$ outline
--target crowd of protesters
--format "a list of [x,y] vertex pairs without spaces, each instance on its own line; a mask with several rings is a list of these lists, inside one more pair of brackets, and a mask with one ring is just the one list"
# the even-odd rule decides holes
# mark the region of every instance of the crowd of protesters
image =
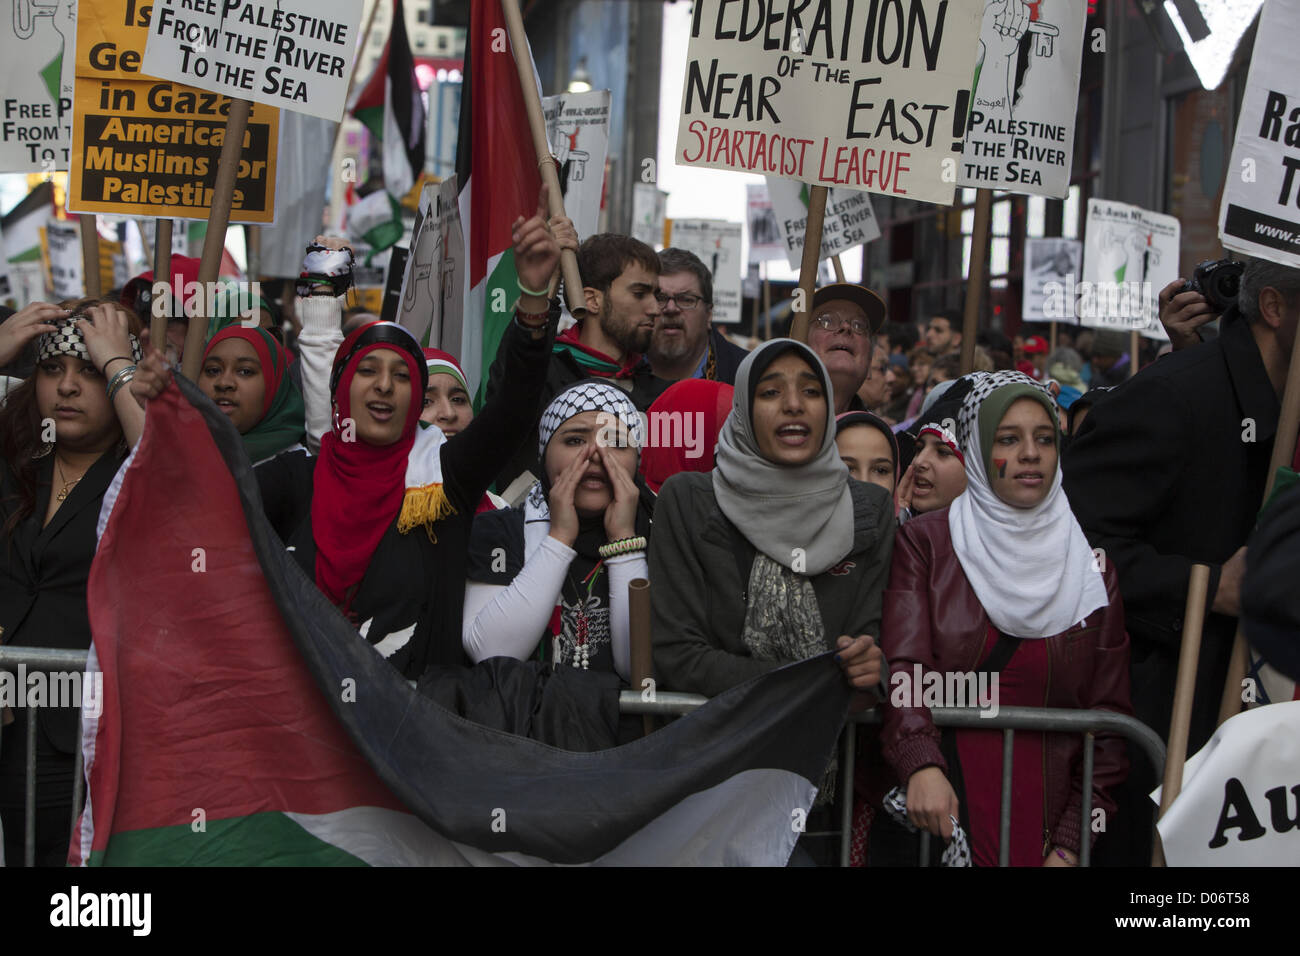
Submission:
[[[998,683],[1002,705],[1101,709],[1134,716],[1166,734],[1190,565],[1212,567],[1190,742],[1196,749],[1212,734],[1236,619],[1250,614],[1251,576],[1265,594],[1296,560],[1293,492],[1263,522],[1268,562],[1249,558],[1300,307],[1300,271],[1260,261],[1247,265],[1237,304],[1218,317],[1197,293],[1165,289],[1160,300],[1173,351],[1133,374],[1127,333],[1059,328],[1056,335],[980,333],[971,372],[961,374],[962,312],[891,318],[880,295],[844,281],[815,291],[806,343],[779,337],[747,351],[712,322],[712,277],[694,254],[605,233],[580,240],[567,219],[546,220],[544,194],[535,213],[512,224],[520,298],[492,363],[478,414],[458,356],[422,347],[406,329],[347,306],[352,257],[343,242],[317,236],[303,264],[287,348],[279,310],[261,301],[257,324],[212,322],[196,383],[240,434],[271,526],[321,592],[413,686],[432,668],[468,668],[501,656],[630,682],[631,581],[650,580],[654,673],[660,689],[715,696],[787,662],[831,652],[853,691],[853,709],[882,708],[880,731],[863,735],[853,807],[855,858],[869,865],[916,862],[915,830],[932,832],[944,859],[994,865],[999,855],[1000,732],[941,730],[927,704],[891,692],[922,672],[974,672]],[[0,322],[0,372],[11,379],[0,415],[0,638],[6,646],[89,649],[86,589],[103,497],[142,432],[148,404],[169,386],[185,342],[183,316],[163,344],[147,342],[148,274],[112,298],[28,305]],[[1021,733],[1015,742],[1010,860],[1017,865],[1074,866],[1087,839],[1113,863],[1150,859],[1152,773],[1114,736],[1099,735],[1089,803],[1113,821],[1101,833],[1080,831],[1082,776],[1079,736]],[[0,750],[0,814],[9,862],[22,859],[27,722],[35,716],[37,862],[60,863],[66,850],[77,737],[75,708],[6,711]],[[563,248],[577,253],[586,317],[562,327],[562,300],[546,293]],[[699,422],[698,443],[650,441],[656,419]],[[1285,589],[1260,634],[1286,635],[1295,589]],[[828,860],[812,840],[800,840],[796,862]],[[830,819],[834,764],[814,810]],[[1284,636],[1276,642],[1279,662],[1296,657]]]

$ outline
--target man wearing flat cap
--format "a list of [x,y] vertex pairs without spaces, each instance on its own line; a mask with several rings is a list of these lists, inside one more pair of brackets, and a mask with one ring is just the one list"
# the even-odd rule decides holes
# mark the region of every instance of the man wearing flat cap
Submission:
[[826,366],[834,393],[835,413],[867,409],[857,393],[870,374],[874,338],[883,326],[886,318],[886,305],[877,294],[864,286],[850,283],[835,283],[815,290],[808,329],[808,344],[818,355]]

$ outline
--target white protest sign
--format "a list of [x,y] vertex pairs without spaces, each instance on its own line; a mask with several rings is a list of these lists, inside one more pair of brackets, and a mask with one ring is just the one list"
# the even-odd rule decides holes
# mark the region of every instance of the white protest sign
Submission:
[[363,0],[154,0],[142,73],[238,98],[341,121],[355,53]]
[[556,159],[566,214],[573,222],[581,239],[598,233],[609,135],[610,91],[601,90],[582,93],[566,93],[543,98],[542,105],[551,150]]
[[1087,5],[1071,0],[1042,0],[1032,6],[1025,0],[984,0],[977,58],[977,80],[970,123],[963,150],[959,185],[1066,198],[1069,184]]
[[[1300,702],[1286,702],[1250,710],[1228,720],[1185,766],[1181,791],[1157,825],[1168,866],[1296,866],[1300,857],[1300,770]],[[1159,800],[1159,789],[1151,797]]]
[[1062,321],[1072,324],[1076,321],[1073,308],[1057,304],[1058,314],[1048,314],[1045,310],[1048,298],[1046,288],[1050,282],[1063,301],[1065,284],[1079,281],[1082,258],[1082,243],[1077,240],[1061,238],[1027,238],[1025,242],[1025,269],[1022,298],[1022,321]]
[[71,117],[75,42],[76,0],[12,0],[12,29],[0,29],[0,172],[30,172],[45,173],[68,169],[71,134]]
[[633,197],[632,236],[654,248],[662,247],[668,194],[652,184],[636,182],[633,189]]
[[83,268],[80,230],[77,223],[50,220],[44,228],[52,286],[55,297],[60,300],[81,298],[84,294]]
[[828,186],[834,185],[944,204],[952,202],[968,112],[982,5],[974,2],[950,3],[945,0],[819,0],[782,4],[753,0],[697,0],[693,8],[675,160],[680,165],[747,171]]
[[766,184],[746,184],[747,208],[746,217],[749,241],[748,262],[751,266],[764,261],[785,259],[785,247]]
[[[853,190],[833,189],[828,192],[819,259],[827,259],[878,238],[880,233],[868,193]],[[808,212],[809,187],[803,183],[769,176],[767,187],[782,239],[783,253],[792,269],[799,269],[801,265]]]
[[396,321],[411,331],[422,345],[459,354],[463,310],[461,282],[465,266],[465,254],[457,201],[457,182],[454,176],[438,184],[428,184],[423,188],[404,273]]
[[1044,317],[1058,319],[1058,309],[1067,316],[1077,295],[1079,324],[1090,327],[1129,330],[1136,328],[1144,337],[1168,340],[1158,318],[1158,291],[1179,276],[1180,222],[1175,218],[1111,200],[1089,199],[1084,240],[1083,279],[1080,283],[1044,283]]
[[1223,247],[1300,268],[1300,150],[1300,49],[1295,42],[1300,30],[1300,0],[1269,0],[1263,9],[1238,120],[1236,137],[1226,178],[1219,218],[1219,231]]
[[720,323],[737,323],[741,321],[741,293],[742,223],[695,219],[673,219],[671,229],[670,246],[695,253],[710,271],[713,279],[713,321]]

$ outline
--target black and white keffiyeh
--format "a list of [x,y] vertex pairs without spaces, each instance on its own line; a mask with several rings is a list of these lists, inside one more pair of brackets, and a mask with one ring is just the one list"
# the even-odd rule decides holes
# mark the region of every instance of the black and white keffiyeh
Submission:
[[[56,331],[43,334],[38,340],[37,351],[37,361],[42,362],[53,356],[68,355],[87,362],[91,360],[81,329],[76,324],[77,319],[91,319],[85,315],[74,315],[54,322],[58,327]],[[139,342],[135,335],[128,333],[132,360],[138,363],[142,357],[142,350]]]
[[590,411],[604,412],[612,416],[628,430],[627,441],[638,449],[644,445],[644,437],[640,415],[627,394],[617,387],[602,382],[590,381],[576,384],[557,395],[543,413],[539,423],[539,457],[545,458],[546,448],[555,432],[564,422],[577,415]]
[[[968,837],[956,818],[950,816],[953,828],[952,836],[941,857],[941,865],[945,867],[973,867],[973,862]],[[891,817],[910,832],[914,833],[919,830],[908,818],[906,806],[906,790],[902,787],[894,787],[885,797],[883,803],[884,808]]]

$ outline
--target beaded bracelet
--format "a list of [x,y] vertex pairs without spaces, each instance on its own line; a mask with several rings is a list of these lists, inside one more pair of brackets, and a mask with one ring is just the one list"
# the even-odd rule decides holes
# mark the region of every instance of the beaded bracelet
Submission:
[[516,308],[515,313],[515,318],[517,323],[530,331],[537,331],[545,328],[549,322],[550,316],[549,312],[543,313],[528,313]]
[[635,536],[610,542],[598,548],[598,553],[601,558],[605,559],[617,556],[645,550],[647,546],[646,536]]
[[108,398],[111,404],[116,395],[121,388],[132,380],[137,369],[137,365],[131,364],[118,371],[109,382],[106,388]]

